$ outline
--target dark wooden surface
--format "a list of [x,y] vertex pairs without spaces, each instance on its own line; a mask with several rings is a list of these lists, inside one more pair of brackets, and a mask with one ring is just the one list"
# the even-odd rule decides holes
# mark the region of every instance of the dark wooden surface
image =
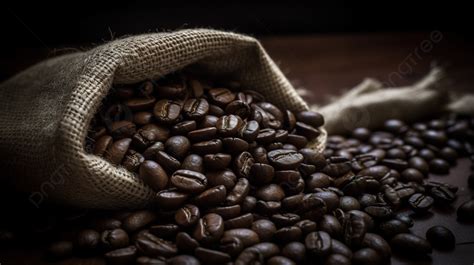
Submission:
[[[331,96],[336,95],[357,84],[366,77],[374,77],[383,82],[404,85],[414,82],[428,72],[431,64],[436,63],[446,68],[449,76],[453,81],[451,89],[469,91],[473,91],[474,77],[474,64],[473,41],[464,39],[458,35],[443,32],[441,40],[433,44],[428,52],[420,52],[423,41],[430,39],[430,31],[420,33],[396,33],[374,34],[307,36],[277,37],[265,37],[262,41],[269,54],[280,66],[283,71],[297,88],[305,88],[307,92],[305,98],[311,103],[323,104]],[[415,234],[423,236],[429,227],[436,224],[445,225],[454,232],[458,244],[454,250],[445,252],[434,251],[428,259],[411,261],[395,256],[392,260],[392,264],[465,264],[470,265],[474,263],[474,225],[457,222],[455,211],[458,205],[472,197],[474,192],[466,188],[469,172],[469,161],[462,158],[447,176],[429,176],[434,180],[443,181],[459,186],[458,198],[451,208],[434,208],[431,215],[416,218],[416,225],[410,230]],[[0,72],[3,79],[43,58],[50,57],[52,52],[44,50],[19,49],[15,54],[0,60]],[[28,247],[21,245],[0,248],[0,264],[47,264],[42,260],[41,247],[35,245]],[[104,264],[101,259],[76,259],[61,264]]]

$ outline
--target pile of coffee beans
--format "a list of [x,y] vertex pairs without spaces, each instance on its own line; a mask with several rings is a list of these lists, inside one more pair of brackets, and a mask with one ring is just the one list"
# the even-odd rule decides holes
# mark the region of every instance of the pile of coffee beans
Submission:
[[[67,219],[68,225],[60,226],[57,238],[48,248],[47,259],[60,260],[74,256],[103,256],[108,264],[321,264],[329,265],[366,264],[389,264],[392,251],[411,257],[429,255],[433,249],[452,249],[457,244],[453,233],[443,225],[428,228],[424,237],[409,232],[415,221],[405,211],[424,216],[434,207],[443,207],[456,201],[458,188],[449,184],[431,181],[428,174],[447,174],[460,156],[469,157],[474,164],[474,118],[450,115],[441,118],[409,125],[399,120],[389,120],[377,131],[357,127],[349,136],[329,136],[325,152],[319,153],[307,146],[309,142],[319,136],[324,120],[320,114],[307,111],[296,113],[278,108],[256,92],[240,88],[235,84],[220,85],[176,74],[157,81],[148,81],[132,86],[116,87],[106,99],[92,125],[86,149],[114,164],[125,168],[157,192],[150,208],[134,211],[94,212]],[[458,220],[474,221],[474,200],[469,200],[458,209]],[[472,176],[468,180],[471,188],[474,181]]]

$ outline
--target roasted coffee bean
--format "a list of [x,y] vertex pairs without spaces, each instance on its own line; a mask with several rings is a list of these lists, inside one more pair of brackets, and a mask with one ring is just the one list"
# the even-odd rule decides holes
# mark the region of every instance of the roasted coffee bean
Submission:
[[309,252],[314,254],[318,256],[325,256],[329,254],[331,250],[331,246],[332,242],[331,238],[329,234],[323,231],[319,231],[317,232],[312,232],[307,235],[305,239],[305,244],[306,248]]
[[369,226],[362,216],[354,213],[358,210],[354,210],[348,212],[342,220],[343,232],[343,238],[345,243],[349,246],[360,246],[367,231]]
[[258,135],[260,130],[260,126],[258,122],[254,120],[250,120],[243,125],[239,133],[239,137],[249,142],[255,141]]
[[411,234],[406,233],[402,233],[393,237],[390,242],[391,247],[399,253],[403,255],[421,255],[428,254],[432,252],[432,247],[428,241],[418,236]]
[[166,124],[174,123],[177,121],[181,111],[181,107],[182,107],[180,103],[176,101],[165,99],[161,100],[159,100],[154,106],[153,111],[154,117],[159,121]]
[[251,167],[249,173],[249,181],[254,184],[261,185],[270,183],[273,179],[274,175],[274,168],[271,166],[267,164],[258,163],[254,163]]
[[112,137],[117,140],[119,139],[132,137],[131,136],[136,133],[136,125],[129,121],[124,120],[120,121],[116,121],[111,124],[109,128],[109,132]]
[[202,263],[207,264],[225,264],[231,261],[231,257],[229,254],[219,251],[207,248],[197,247],[199,248],[196,248],[194,253],[195,255]]
[[307,234],[316,230],[317,226],[316,222],[309,220],[305,219],[305,220],[300,221],[295,224],[295,226],[299,227],[302,230],[303,234]]
[[200,212],[199,208],[194,205],[191,204],[187,204],[182,207],[178,210],[177,210],[175,214],[175,218],[174,218],[177,224],[184,227],[188,227],[193,225],[197,223],[200,217]]
[[189,233],[183,232],[179,232],[176,237],[176,244],[179,250],[184,252],[189,253],[193,252],[198,246],[199,248],[199,243],[188,234]]
[[408,164],[406,161],[399,159],[389,159],[385,158],[387,159],[383,159],[380,163],[392,169],[394,169],[398,171],[402,171],[407,169],[408,168]]
[[142,211],[137,211],[131,214],[122,221],[122,228],[127,231],[129,232],[133,232],[138,230],[144,227],[153,222],[157,219],[157,215],[153,212],[148,210],[140,210]]
[[251,196],[246,196],[241,204],[242,206],[242,212],[245,213],[251,212],[255,209],[257,201],[255,197]]
[[205,243],[210,243],[218,241],[224,233],[224,225],[222,217],[217,214],[210,213],[205,215],[200,219],[199,219],[198,223],[195,228],[193,234],[194,238],[199,241]]
[[125,264],[129,264],[135,261],[137,254],[137,248],[134,246],[129,246],[129,247],[113,250],[104,254],[105,259],[107,263],[107,264],[118,265]]
[[270,241],[277,229],[274,223],[270,221],[265,219],[261,219],[261,220],[254,221],[252,224],[251,229],[256,232],[258,236],[261,241]]
[[198,128],[215,127],[217,123],[218,117],[213,115],[206,115],[198,124]]
[[237,134],[242,127],[243,123],[242,119],[238,116],[234,115],[227,115],[220,117],[217,121],[216,126],[218,134],[224,137],[229,137],[237,135]]
[[139,172],[139,176],[142,181],[153,189],[157,191],[161,190],[167,186],[168,180],[168,175],[164,170],[159,164],[155,162],[150,160],[146,160],[140,165]]
[[337,218],[332,215],[327,215],[326,213],[318,222],[318,228],[319,230],[327,232],[332,237],[336,238],[340,238],[342,234],[343,230],[343,228]]
[[271,219],[278,227],[291,226],[300,221],[300,216],[296,214],[290,213],[285,213],[281,214],[275,214],[271,216]]
[[239,177],[243,178],[248,177],[251,168],[254,163],[254,160],[252,156],[249,152],[243,152],[237,156],[234,160],[234,172],[236,172]]
[[457,215],[458,219],[464,221],[468,221],[470,222],[474,220],[474,200],[471,199],[463,203],[458,207],[457,211]]
[[215,138],[217,134],[217,128],[215,127],[207,127],[199,129],[198,129],[191,131],[187,134],[187,136],[190,140],[194,142],[207,141]]
[[181,167],[181,163],[175,158],[163,151],[158,151],[155,158],[156,162],[162,166],[167,172],[171,174],[172,173],[177,170]]
[[173,210],[171,209],[176,209],[180,207],[185,203],[188,198],[188,194],[184,192],[180,191],[176,189],[167,189],[169,190],[164,190],[160,191],[156,194],[155,201],[158,206],[164,209]]
[[347,257],[348,259],[352,259],[352,250],[347,246],[341,242],[335,239],[332,239],[331,249],[331,253],[336,254],[338,254]]
[[391,220],[384,221],[379,224],[378,229],[378,233],[387,239],[389,239],[393,237],[398,234],[404,233],[408,233],[408,228],[407,224],[397,219],[389,219]]
[[413,227],[414,223],[413,219],[408,215],[403,213],[400,213],[395,215],[395,219],[396,219],[404,223],[408,228]]
[[113,230],[106,230],[102,232],[101,237],[101,245],[105,247],[107,249],[114,249],[121,248],[125,247],[129,245],[129,237],[127,233],[127,232],[122,229],[115,229]]
[[323,199],[326,205],[327,211],[332,211],[339,207],[339,198],[335,192],[329,191],[321,191],[315,190],[318,192],[314,193],[315,196],[320,198]]
[[80,250],[86,252],[95,250],[97,248],[100,241],[100,235],[97,231],[90,229],[86,229],[79,231],[76,238],[75,246]]
[[230,206],[219,206],[207,209],[207,213],[214,213],[218,214],[225,220],[237,217],[241,214],[242,210],[240,205],[234,205]]
[[223,106],[227,105],[235,99],[236,95],[229,90],[230,89],[222,88],[216,88],[209,90],[209,94],[210,98],[216,105]]
[[317,188],[325,188],[331,186],[329,185],[333,185],[334,181],[331,177],[323,173],[317,173],[311,174],[306,180],[306,190],[309,191],[313,191]]
[[297,122],[296,125],[296,132],[300,135],[304,136],[305,137],[309,140],[311,140],[319,136],[320,135],[320,131],[312,126],[302,122]]
[[273,256],[268,260],[266,264],[271,265],[296,265],[296,263],[290,259],[287,258],[282,256]]
[[412,168],[416,169],[425,175],[429,173],[429,166],[427,162],[422,157],[414,156],[416,157],[411,157],[409,160],[409,166]]
[[285,197],[281,202],[282,204],[282,208],[287,211],[292,211],[300,207],[300,205],[303,199],[304,196],[305,195],[300,193],[295,195]]
[[150,258],[145,256],[141,256],[136,259],[136,265],[166,265],[166,260],[164,257],[154,258]]
[[251,109],[248,103],[240,100],[236,100],[234,101],[233,101],[226,106],[225,111],[228,114],[234,114],[241,117],[243,119],[247,118],[250,115]]
[[267,156],[270,163],[276,168],[280,170],[294,169],[298,167],[302,162],[304,158],[302,154],[291,150],[279,149],[271,151],[270,151]]
[[306,249],[304,244],[300,242],[296,241],[294,241],[287,244],[282,248],[281,255],[282,255],[294,261],[295,262],[299,263],[304,261],[306,253]]
[[200,265],[200,263],[198,259],[193,256],[189,255],[178,255],[167,260],[166,263],[166,264],[173,265]]
[[432,206],[434,202],[434,200],[432,197],[424,195],[420,193],[415,193],[417,194],[413,194],[409,199],[408,202],[410,206],[415,212],[419,213],[423,213],[429,210]]
[[295,146],[299,149],[306,147],[308,143],[308,139],[305,137],[300,135],[294,134],[289,134],[287,138],[287,143]]
[[103,156],[106,151],[110,146],[113,142],[113,138],[112,137],[108,135],[105,135],[101,137],[95,142],[95,145],[92,153],[99,156]]
[[232,189],[235,185],[237,178],[233,171],[227,169],[221,171],[209,172],[206,174],[209,186],[214,186],[223,185],[225,186],[227,190],[232,190]]
[[352,264],[357,265],[361,265],[370,264],[377,265],[382,264],[382,259],[380,255],[374,250],[370,248],[362,248],[353,253]]
[[263,186],[256,191],[256,195],[257,199],[260,199],[266,201],[280,201],[284,198],[285,194],[283,190],[279,185],[274,184],[271,184]]
[[446,204],[452,203],[456,198],[456,194],[449,189],[448,187],[444,186],[436,186],[431,188],[429,192],[432,198],[433,197],[435,201],[436,202]]
[[330,254],[326,259],[324,265],[348,265],[352,264],[350,259],[347,257],[340,254]]
[[412,168],[408,168],[401,172],[401,179],[405,182],[410,182],[423,183],[423,181],[424,177],[422,173],[416,169]]
[[295,213],[299,214],[302,218],[313,220],[317,220],[324,215],[327,211],[327,207],[325,201],[317,196],[313,193],[311,194],[306,194],[303,198],[302,202],[300,206],[296,211]]
[[247,179],[245,178],[239,178],[237,182],[233,189],[230,191],[225,200],[226,204],[229,205],[240,204],[247,195],[248,194],[250,189],[250,185]]
[[160,85],[156,86],[155,91],[156,89],[157,94],[164,98],[175,98],[180,96],[185,93],[186,89],[183,83],[179,82],[179,83],[172,84]]
[[204,171],[204,164],[203,159],[201,156],[194,154],[189,154],[191,155],[186,156],[183,161],[181,165],[181,169],[190,170],[197,172],[203,173]]
[[256,212],[261,215],[264,215],[269,216],[275,214],[280,211],[281,207],[281,203],[276,201],[268,201],[258,200],[256,204]]
[[234,263],[236,265],[257,264],[264,264],[264,257],[262,253],[257,249],[253,247],[251,247],[244,249],[237,258]]
[[391,249],[387,241],[380,236],[376,234],[372,233],[366,233],[362,242],[362,247],[365,247],[370,248],[374,250],[381,256],[383,260],[387,260],[390,259],[391,253]]
[[279,229],[274,233],[273,237],[274,241],[280,244],[285,243],[287,243],[293,241],[297,241],[301,240],[303,234],[300,228],[296,226],[288,226]]
[[207,178],[201,173],[189,170],[177,170],[170,178],[172,185],[182,191],[192,193],[199,193],[205,190],[207,185]]
[[194,120],[203,118],[208,112],[209,110],[209,103],[203,98],[198,99],[192,98],[186,101],[183,106],[183,113],[186,117]]
[[235,256],[239,254],[243,250],[244,246],[241,240],[237,237],[224,235],[221,239],[220,242],[219,246],[220,250],[232,256]]
[[111,163],[115,165],[119,165],[122,161],[124,157],[128,150],[132,140],[129,138],[123,138],[112,143],[106,150],[104,154],[104,158]]
[[165,143],[165,151],[170,155],[178,159],[178,160],[182,160],[187,154],[191,148],[191,144],[187,137],[181,136],[171,136]]
[[455,246],[455,237],[453,233],[447,228],[443,226],[434,226],[430,228],[429,228],[426,233],[426,238],[431,244],[434,248],[447,250],[448,249],[453,249]]
[[72,256],[73,252],[73,243],[70,241],[58,241],[53,243],[48,247],[47,251],[47,255],[48,259],[50,259],[54,261],[61,260],[69,257]]
[[187,120],[176,124],[171,127],[171,132],[176,135],[186,135],[190,132],[197,129],[197,125],[196,121],[192,120]]
[[204,156],[204,165],[207,169],[212,170],[222,170],[228,167],[232,158],[229,154],[218,153],[216,154],[209,154]]
[[224,150],[225,150],[230,153],[235,154],[237,154],[248,150],[249,149],[249,145],[246,141],[236,137],[227,137],[222,139]]
[[317,128],[323,125],[324,124],[324,120],[323,116],[319,113],[310,111],[303,111],[296,114],[296,117],[298,121],[303,122],[316,128]]
[[445,160],[437,158],[433,158],[429,163],[429,168],[432,173],[439,174],[448,174],[449,172],[449,162],[448,164]]
[[174,224],[164,224],[162,225],[154,225],[149,228],[149,233],[161,238],[171,239],[172,238],[174,239],[180,228],[178,225]]
[[153,160],[156,158],[159,151],[164,151],[164,144],[161,142],[156,142],[146,149],[143,153],[144,158],[147,160]]
[[218,205],[226,200],[227,191],[224,185],[221,185],[210,188],[206,190],[194,198],[194,203],[198,205],[199,206],[205,206],[209,207],[213,206]]
[[446,143],[448,139],[446,135],[443,131],[427,130],[423,132],[422,131],[422,136],[425,141],[436,146],[442,146]]
[[343,211],[358,210],[362,207],[361,206],[359,202],[356,198],[349,196],[344,196],[340,198],[339,203],[339,209],[340,207]]
[[130,171],[135,172],[139,167],[145,160],[145,158],[139,153],[133,150],[129,150],[125,156],[122,162],[123,167]]
[[229,219],[224,222],[224,226],[226,230],[230,229],[241,228],[247,228],[251,226],[253,222],[253,215],[249,213]]
[[168,257],[175,256],[178,251],[176,245],[171,242],[155,236],[149,233],[143,233],[136,241],[135,243],[137,250],[147,256],[155,257],[158,256]]
[[391,208],[387,205],[383,203],[377,203],[375,204],[374,204],[365,208],[364,207],[364,211],[374,218],[378,218],[381,219],[385,218],[390,217],[393,215],[393,212]]
[[216,153],[220,152],[222,149],[222,141],[219,139],[211,139],[213,140],[204,141],[196,143],[192,145],[192,150],[197,153],[202,155]]
[[251,246],[260,242],[260,241],[259,237],[257,233],[250,229],[244,228],[235,228],[237,229],[232,229],[224,231],[223,237],[234,237],[240,239],[244,247]]

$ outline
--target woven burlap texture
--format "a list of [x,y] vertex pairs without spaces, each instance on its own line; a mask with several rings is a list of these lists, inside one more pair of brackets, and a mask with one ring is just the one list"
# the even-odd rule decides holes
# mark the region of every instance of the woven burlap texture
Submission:
[[[309,109],[307,105],[300,97],[257,40],[248,36],[206,29],[194,29],[174,32],[139,35],[113,41],[84,52],[73,53],[44,61],[20,73],[0,85],[0,167],[5,178],[24,191],[33,192],[31,198],[36,206],[48,199],[61,203],[90,208],[137,208],[145,206],[153,198],[154,192],[123,168],[115,167],[103,159],[84,152],[84,144],[89,124],[106,94],[113,84],[127,84],[159,77],[191,66],[212,75],[228,76],[239,81],[244,88],[256,90],[280,107],[296,111]],[[318,151],[323,149],[326,135],[324,131],[313,145]]]

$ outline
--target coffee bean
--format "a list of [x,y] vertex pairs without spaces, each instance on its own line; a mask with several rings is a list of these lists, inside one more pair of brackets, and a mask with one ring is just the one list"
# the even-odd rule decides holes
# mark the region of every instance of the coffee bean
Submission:
[[165,143],[165,151],[170,155],[178,159],[179,160],[183,159],[187,154],[189,151],[191,147],[190,141],[186,137],[182,136],[171,136]]
[[249,142],[255,141],[258,135],[260,130],[260,126],[258,122],[254,120],[249,120],[251,121],[246,122],[244,126],[243,125],[239,133],[239,137]]
[[308,142],[308,139],[305,137],[300,135],[294,134],[289,134],[287,138],[287,143],[295,146],[299,149],[301,149],[307,146]]
[[457,210],[457,216],[459,220],[466,221],[473,221],[474,219],[474,200],[468,200],[460,205]]
[[243,152],[237,156],[234,160],[234,172],[236,172],[238,176],[244,178],[248,176],[251,168],[254,163],[254,160],[252,156],[249,152]]
[[349,196],[344,196],[342,197],[341,197],[339,202],[339,206],[343,211],[358,210],[359,210],[361,206],[359,202],[356,198]]
[[228,154],[219,153],[215,154],[208,154],[204,156],[204,164],[208,170],[222,170],[229,166],[230,162],[233,158]]
[[186,135],[190,132],[197,129],[197,125],[196,121],[192,120],[185,120],[187,121],[183,121],[176,124],[171,127],[171,132],[176,135]]
[[429,196],[426,196],[420,193],[415,193],[417,194],[413,194],[409,199],[408,202],[410,206],[415,212],[419,213],[423,213],[429,210],[432,206],[434,202],[433,198]]
[[422,174],[427,175],[429,172],[429,166],[427,162],[421,157],[416,156],[409,159],[409,166],[412,168],[416,169],[422,173]]
[[456,199],[456,195],[449,188],[445,186],[434,186],[436,187],[432,187],[429,191],[429,194],[434,198],[435,202],[437,202],[443,204],[447,204],[451,203]]
[[250,185],[247,179],[245,178],[239,178],[237,182],[233,189],[230,191],[225,200],[225,201],[227,205],[231,205],[240,204],[248,194],[250,189]]
[[130,171],[135,172],[136,172],[139,167],[145,160],[145,158],[139,153],[133,150],[128,150],[122,162],[123,167]]
[[408,226],[403,222],[397,219],[391,219],[380,223],[378,227],[378,233],[387,239],[391,239],[393,237],[398,234],[404,233],[408,233]]
[[188,194],[177,190],[178,189],[167,189],[169,190],[164,190],[160,191],[156,194],[155,201],[158,206],[164,209],[176,209],[180,207],[185,203],[188,198]]
[[210,243],[218,241],[224,233],[224,226],[222,217],[214,213],[210,213],[205,215],[200,219],[199,219],[198,223],[195,228],[193,234],[194,238],[199,241],[205,243]]
[[443,131],[427,130],[422,133],[422,135],[423,139],[429,143],[434,145],[437,146],[442,146],[447,142],[447,138],[446,134]]
[[112,143],[106,150],[104,154],[104,158],[111,163],[115,165],[119,165],[122,161],[125,155],[129,148],[130,144],[132,140],[129,138],[124,138],[119,140]]
[[216,137],[217,133],[217,128],[215,127],[204,127],[206,128],[197,129],[189,132],[187,135],[190,140],[194,142],[207,141],[212,139]]
[[224,222],[224,226],[226,230],[230,229],[241,228],[247,228],[251,226],[253,222],[253,215],[249,213],[229,219]]
[[166,260],[164,257],[154,258],[150,258],[145,256],[141,256],[136,259],[136,264],[139,265],[166,265]]
[[269,259],[266,264],[271,265],[296,265],[296,263],[290,259],[287,258],[282,256],[274,256]]
[[194,252],[194,251],[198,246],[199,248],[199,243],[188,234],[189,233],[183,232],[179,232],[176,237],[176,242],[177,248],[181,251],[188,253]]
[[336,238],[340,238],[342,234],[343,230],[342,226],[336,217],[335,216],[326,214],[318,221],[318,227],[321,231],[325,231],[326,232],[332,237]]
[[242,120],[239,116],[233,115],[228,115],[220,117],[217,121],[216,126],[218,134],[225,137],[236,136],[239,131],[243,125],[243,121]]
[[114,249],[121,248],[125,247],[129,245],[129,237],[127,233],[122,229],[115,229],[113,230],[106,230],[102,232],[101,237],[101,244],[107,249]]
[[217,123],[218,117],[213,115],[206,115],[198,124],[198,128],[215,127]]
[[250,114],[251,110],[249,105],[248,103],[241,100],[234,100],[226,106],[225,111],[228,114],[234,114],[239,116],[243,119],[247,118]]
[[364,211],[374,218],[378,218],[380,219],[390,217],[393,215],[393,212],[389,206],[383,203],[379,203],[372,205],[365,208]]
[[188,255],[178,255],[167,260],[166,263],[166,264],[173,265],[200,265],[200,263],[198,259],[192,256]]
[[449,162],[448,164],[445,160],[437,158],[433,158],[429,163],[429,167],[431,172],[437,174],[448,174],[449,172]]
[[195,255],[202,263],[207,264],[225,264],[231,261],[231,258],[229,254],[219,251],[207,248],[197,247],[199,248],[196,248],[194,253]]
[[174,218],[177,224],[184,227],[188,227],[193,225],[197,223],[200,217],[200,212],[199,208],[194,205],[191,204],[187,204],[182,207],[178,210],[177,210],[175,214],[175,218]]
[[177,170],[171,177],[171,183],[179,190],[186,192],[193,193],[199,193],[205,190],[207,185],[207,178],[201,173],[189,170]]
[[455,246],[455,237],[453,233],[447,228],[443,226],[434,226],[430,228],[429,228],[426,233],[426,238],[431,244],[434,248],[441,249],[453,249]]
[[183,106],[183,114],[187,117],[194,120],[200,119],[206,115],[208,113],[209,109],[209,103],[203,98],[198,99],[192,98],[186,101]]
[[194,198],[194,203],[198,205],[199,206],[214,206],[219,204],[225,201],[226,197],[227,191],[224,185],[220,185],[208,189],[203,192]]
[[323,231],[319,231],[317,232],[312,232],[307,235],[305,239],[305,244],[306,248],[309,252],[314,254],[318,256],[325,256],[329,254],[331,250],[331,245],[332,241],[330,235],[327,233]]
[[209,94],[210,98],[216,105],[223,106],[227,105],[235,99],[236,95],[229,90],[225,88],[217,88],[209,90]]
[[133,232],[138,230],[146,226],[151,223],[157,219],[157,215],[153,212],[148,210],[140,210],[142,211],[137,211],[131,214],[122,221],[122,225],[123,229],[129,232]]
[[221,151],[222,147],[222,141],[219,139],[211,139],[213,140],[199,142],[192,145],[192,150],[199,154],[208,154],[217,153]]
[[136,125],[129,121],[123,120],[121,121],[117,121],[113,122],[109,128],[110,135],[115,139],[118,140],[124,138],[128,138],[135,134],[136,130]]
[[180,83],[172,84],[160,85],[156,86],[156,93],[162,97],[165,98],[174,98],[179,97],[183,94],[185,93],[186,89],[182,82],[178,82]]
[[95,145],[92,153],[99,156],[102,156],[110,146],[113,142],[113,138],[112,137],[108,135],[105,135],[101,137],[95,142]]
[[153,189],[157,191],[161,190],[167,186],[168,180],[168,176],[164,170],[159,164],[155,162],[150,160],[146,160],[140,165],[139,172],[139,177],[144,183],[148,185]]
[[325,201],[317,196],[313,193],[311,194],[306,194],[303,198],[302,202],[300,206],[296,211],[295,213],[299,214],[302,218],[306,218],[312,220],[317,220],[323,216],[326,213],[327,209]]
[[113,250],[104,254],[104,256],[108,264],[114,264],[112,265],[119,264],[129,264],[133,262],[136,258],[137,254],[137,248],[134,246],[129,246],[129,247]]
[[274,223],[270,221],[265,219],[261,219],[261,220],[254,221],[252,224],[251,229],[256,232],[258,236],[261,241],[269,241],[273,236],[277,229]]
[[224,231],[223,237],[234,237],[239,239],[242,243],[244,247],[250,246],[259,243],[260,241],[259,237],[257,233],[250,229],[244,228],[235,228],[237,229],[232,229]]
[[352,264],[350,259],[340,254],[330,254],[325,261],[324,265],[348,265]]
[[181,167],[181,163],[175,158],[171,156],[165,152],[161,151],[158,151],[156,154],[155,160],[169,173],[171,173],[177,170]]
[[300,216],[296,214],[290,213],[284,213],[282,214],[275,214],[271,216],[272,221],[279,227],[290,226],[291,226],[300,221]]
[[372,233],[366,233],[362,242],[362,247],[370,248],[374,250],[381,256],[383,260],[387,260],[390,259],[391,253],[391,249],[387,241],[380,236],[376,234]]
[[189,154],[191,155],[186,156],[183,161],[181,165],[181,169],[191,170],[197,172],[203,173],[204,171],[204,164],[203,159],[201,156],[194,154]]
[[273,184],[268,184],[270,185],[263,186],[256,191],[256,197],[259,199],[266,201],[280,201],[284,198],[285,194],[283,190],[279,185]]
[[174,239],[180,228],[178,225],[174,224],[164,224],[160,225],[154,225],[149,228],[149,232],[154,235],[161,238],[171,239],[172,238]]
[[249,181],[252,183],[261,185],[263,184],[267,184],[271,182],[274,176],[274,168],[271,166],[267,164],[259,163],[253,163],[251,167],[249,173]]
[[241,214],[242,210],[240,205],[233,205],[229,206],[219,206],[207,209],[207,213],[214,213],[218,214],[225,220],[237,217]]
[[309,140],[311,140],[319,136],[320,135],[320,131],[312,126],[302,122],[297,122],[296,125],[296,132],[301,135],[305,137]]
[[234,263],[236,265],[257,264],[264,264],[264,257],[262,253],[257,249],[252,247],[251,247],[244,249],[237,258]]
[[242,212],[246,213],[251,212],[255,209],[257,201],[255,197],[251,196],[246,196],[243,201],[241,205],[242,205]]
[[290,150],[279,149],[271,151],[270,151],[267,156],[270,163],[276,168],[281,170],[290,169],[294,169],[298,167],[302,162],[304,158],[303,155],[297,152]]
[[304,244],[300,242],[294,241],[285,245],[282,249],[281,254],[286,257],[294,261],[295,262],[299,263],[304,261],[306,253],[306,249]]
[[159,151],[164,151],[164,144],[161,142],[156,142],[147,148],[143,153],[144,158],[147,160],[153,160],[156,158]]
[[220,245],[219,246],[220,250],[232,256],[235,256],[242,252],[242,251],[244,247],[242,241],[237,237],[224,235],[221,239],[220,241]]
[[432,248],[429,242],[422,238],[418,236],[411,234],[406,233],[402,233],[393,237],[390,242],[391,247],[395,250],[401,254],[406,255],[421,255],[428,254],[432,252]]
[[136,247],[139,252],[151,257],[156,256],[170,257],[176,255],[178,251],[176,245],[169,241],[164,240],[149,233],[143,233],[135,242]]
[[402,180],[406,182],[411,182],[411,181],[419,183],[423,183],[423,181],[424,177],[422,173],[416,169],[412,168],[406,168],[401,174]]
[[207,172],[207,178],[209,186],[214,186],[223,185],[225,186],[227,190],[232,190],[232,189],[235,185],[237,178],[233,171],[226,169],[226,170],[211,172]]
[[249,149],[249,145],[246,141],[236,137],[227,137],[222,139],[224,149],[228,151],[229,153],[236,154],[246,151]]
[[159,121],[166,124],[174,123],[177,121],[181,111],[181,105],[179,102],[171,100],[165,99],[161,100],[159,100],[154,106],[153,113],[155,118]]
[[82,251],[86,252],[89,251],[96,249],[100,241],[100,235],[97,231],[90,229],[86,229],[79,231],[78,236],[77,234],[75,246]]
[[340,255],[344,256],[349,259],[352,259],[352,250],[347,246],[341,242],[335,239],[332,239],[331,249],[331,253]]
[[382,259],[378,253],[374,250],[370,248],[363,248],[358,250],[353,254],[352,263],[355,265],[361,265],[370,264],[377,265],[382,264]]

